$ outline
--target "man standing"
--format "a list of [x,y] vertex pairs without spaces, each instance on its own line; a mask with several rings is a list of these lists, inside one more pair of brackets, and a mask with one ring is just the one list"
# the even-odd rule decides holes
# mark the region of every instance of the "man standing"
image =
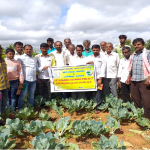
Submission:
[[44,43],[43,42],[40,46],[40,51],[41,49],[42,54],[39,54],[34,57],[37,59],[39,70],[37,81],[38,83],[39,94],[45,98],[46,98],[47,101],[50,101],[51,97],[50,87],[50,83],[49,79],[50,79],[48,71],[48,68],[52,67],[50,66],[55,66],[55,59],[53,54],[48,54],[48,48],[49,48],[48,44]]
[[47,53],[49,54],[54,51],[57,49],[54,47],[53,48],[54,40],[53,38],[49,38],[48,37],[47,42],[49,48]]
[[23,43],[21,42],[15,42],[14,44],[15,54],[14,59],[17,60],[23,55]]
[[132,48],[128,45],[125,45],[125,40],[126,42],[127,36],[125,35],[120,35],[119,38],[120,44],[115,46],[114,51],[115,52],[119,54],[120,59],[123,58],[122,49],[124,46]]
[[[69,65],[72,66],[85,65],[86,63],[85,57],[82,55],[83,50],[83,46],[81,45],[77,45],[76,47],[76,51],[77,55],[73,57],[70,61]],[[71,95],[72,98],[76,100],[77,99],[85,98],[85,92],[72,92]]]
[[104,57],[106,61],[107,65],[106,74],[106,78],[103,78],[104,90],[103,88],[104,95],[109,94],[111,92],[114,96],[118,97],[117,90],[117,80],[119,79],[117,79],[119,64],[120,58],[119,60],[119,55],[116,53],[111,50],[113,50],[113,46],[112,43],[107,43],[106,46],[106,52]]
[[84,49],[82,53],[83,56],[87,57],[93,54],[92,50],[90,49],[91,41],[89,40],[84,40],[83,43]]
[[[54,55],[56,63],[56,66],[64,66],[69,64],[69,57],[67,53],[67,51],[63,50],[62,49],[62,42],[60,41],[56,41],[55,44],[56,52],[55,50],[52,54]],[[65,99],[66,99],[66,93],[62,93],[62,98]]]
[[101,50],[100,51],[100,55],[103,56],[105,55],[105,51],[106,43],[107,42],[103,41],[100,43]]
[[123,47],[122,50],[122,52],[124,56],[125,57],[120,60],[118,75],[118,85],[121,89],[122,86],[123,98],[123,100],[125,103],[129,101],[130,103],[130,83],[129,85],[125,83],[129,75],[128,66],[129,66],[130,58],[131,51],[130,47]]
[[34,106],[34,94],[36,87],[36,73],[38,70],[38,68],[37,59],[32,56],[33,48],[31,45],[25,45],[24,48],[24,52],[25,54],[21,56],[21,58],[17,60],[20,61],[22,66],[24,78],[23,90],[22,88],[18,101],[18,109],[21,109],[23,107],[24,99],[28,91],[29,95],[29,102],[32,106],[33,108]]
[[2,120],[2,115],[4,112],[7,104],[8,96],[8,91],[10,86],[8,81],[7,72],[7,66],[4,59],[2,57],[2,53],[3,55],[2,51],[2,47],[0,45],[0,125],[4,125],[4,122]]
[[137,38],[133,40],[133,44],[135,49],[135,51],[132,55],[130,59],[129,68],[128,66],[129,72],[129,76],[126,82],[128,84],[130,84],[130,79],[131,81],[131,93],[132,99],[134,102],[135,106],[141,108],[143,107],[144,109],[144,115],[150,119],[150,51],[145,49],[144,46],[145,43],[143,39],[141,38]]
[[71,43],[68,47],[69,53],[68,51],[69,60],[69,65],[70,63],[70,59],[71,61],[74,57],[75,56],[78,54],[75,52],[75,46],[72,44]]
[[[96,71],[97,81],[97,85],[99,88],[102,83],[102,78],[105,77],[106,67],[106,62],[103,60],[101,55],[100,54],[100,46],[98,45],[93,45],[92,47],[93,55],[92,55],[87,58],[88,62],[87,64],[94,64]],[[102,102],[102,90],[97,89],[97,91],[95,93],[95,101],[97,104],[96,108],[95,106],[96,111],[95,113],[97,114],[101,112],[98,110],[98,106],[99,108]]]
[[65,47],[61,50],[68,52],[68,47],[71,43],[71,39],[70,38],[66,38],[64,41],[64,43]]

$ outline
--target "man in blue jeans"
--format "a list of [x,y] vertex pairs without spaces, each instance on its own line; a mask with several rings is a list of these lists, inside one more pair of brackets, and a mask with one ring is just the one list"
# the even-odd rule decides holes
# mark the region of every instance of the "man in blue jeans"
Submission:
[[23,71],[24,79],[23,89],[21,91],[20,96],[18,100],[18,109],[21,109],[23,106],[24,100],[28,90],[29,96],[29,102],[32,106],[33,108],[34,106],[34,94],[36,87],[36,71],[38,71],[37,59],[32,56],[33,48],[31,45],[25,45],[24,48],[24,52],[25,54],[21,56],[19,60],[17,61],[20,61],[22,66]]

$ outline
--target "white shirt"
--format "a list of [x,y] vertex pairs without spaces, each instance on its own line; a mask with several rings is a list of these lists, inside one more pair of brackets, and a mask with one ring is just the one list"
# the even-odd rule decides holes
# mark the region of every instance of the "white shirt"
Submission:
[[85,65],[86,63],[86,59],[83,55],[80,57],[77,55],[73,57],[72,58],[69,63],[70,66]]
[[56,51],[54,51],[51,53],[55,56],[56,66],[64,66],[68,64],[69,64],[69,57],[67,53],[67,52],[62,50],[61,53],[58,53],[57,49]]
[[43,68],[46,66],[50,66],[50,68],[53,64],[52,63],[54,60],[55,62],[54,55],[50,53],[49,55],[45,56],[44,56],[41,54],[39,54],[35,56],[37,60],[38,64],[39,71],[38,76],[39,79],[49,79],[49,74],[47,69],[43,70]]
[[16,50],[15,53],[14,59],[18,61],[19,57],[20,59],[23,54],[21,56]]
[[105,52],[101,49],[100,52],[100,54],[103,58],[105,56]]
[[71,60],[76,56],[78,55],[75,53],[73,55],[70,53],[68,54],[69,58],[69,63],[70,65],[70,60]]
[[98,80],[100,77],[105,77],[106,69],[106,62],[102,57],[101,55],[100,55],[96,57],[94,57],[94,53],[93,55],[88,56],[86,60],[87,60],[87,62],[93,61],[94,63],[94,65],[96,69],[96,74]]
[[121,79],[120,81],[124,83],[125,83],[128,77],[129,73],[128,68],[130,60],[130,59],[131,58],[127,59],[125,57],[120,60],[120,61],[118,73],[118,78],[122,78]]
[[38,71],[38,68],[37,59],[31,56],[31,57],[26,54],[23,54],[18,60],[21,64],[22,66],[24,78],[24,80],[32,82],[36,80],[36,71]]
[[120,59],[119,58],[119,54],[115,52],[112,51],[108,56],[107,52],[105,52],[105,54],[104,58],[106,61],[107,65],[106,74],[106,78],[117,78],[119,65]]

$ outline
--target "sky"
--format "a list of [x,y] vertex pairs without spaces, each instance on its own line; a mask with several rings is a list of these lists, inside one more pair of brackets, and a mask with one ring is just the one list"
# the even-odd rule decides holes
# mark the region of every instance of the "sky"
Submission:
[[150,39],[150,0],[85,0],[0,0],[0,44],[4,47],[6,47],[13,43],[17,41],[21,41],[25,44],[31,44],[34,49],[39,49],[40,44],[46,42],[47,38],[52,37],[54,41],[58,41],[58,40],[63,42],[65,38],[70,38],[73,44],[82,44],[83,40],[87,40],[87,39],[91,41],[91,45],[98,44],[102,41],[111,42],[115,45],[119,43],[118,35],[124,34],[127,35],[128,39],[132,40],[139,37],[145,40]]

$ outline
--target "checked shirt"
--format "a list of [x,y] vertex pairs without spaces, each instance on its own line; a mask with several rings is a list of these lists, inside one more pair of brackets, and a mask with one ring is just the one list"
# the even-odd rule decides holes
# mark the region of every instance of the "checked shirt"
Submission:
[[[143,51],[137,55],[135,51],[135,53],[133,59],[132,76],[132,81],[141,81],[145,80],[144,76],[143,61]],[[148,61],[150,64],[150,52],[148,49],[147,52]]]

